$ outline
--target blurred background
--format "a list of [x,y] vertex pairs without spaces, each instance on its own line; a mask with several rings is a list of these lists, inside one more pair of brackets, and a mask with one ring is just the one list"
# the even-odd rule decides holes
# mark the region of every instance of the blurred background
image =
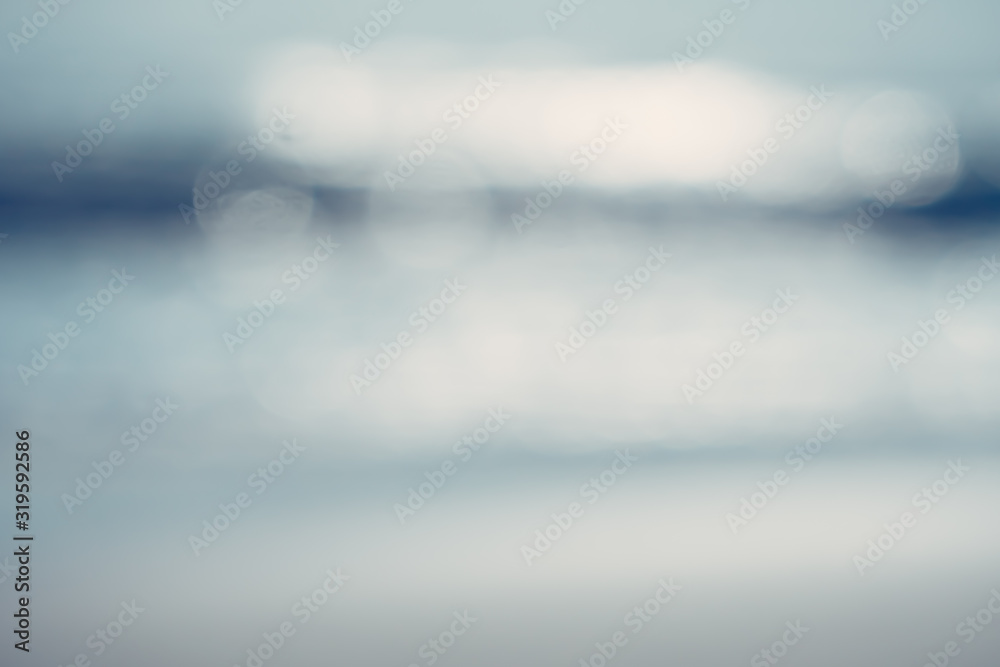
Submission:
[[[773,665],[994,665],[1000,650],[990,599],[1000,600],[998,412],[1000,197],[1000,47],[994,37],[1000,6],[986,1],[796,3],[784,0],[468,4],[430,0],[277,3],[187,0],[161,5],[14,1],[0,10],[7,46],[0,61],[0,276],[6,323],[1,341],[0,411],[9,433],[28,429],[32,446],[32,652],[0,647],[2,665],[246,665]],[[13,556],[0,556],[5,615],[15,610]],[[144,609],[131,626],[114,626],[124,601]],[[350,577],[335,594],[322,588],[338,571]],[[14,497],[13,453],[3,487]],[[284,622],[296,633],[273,642]]]

